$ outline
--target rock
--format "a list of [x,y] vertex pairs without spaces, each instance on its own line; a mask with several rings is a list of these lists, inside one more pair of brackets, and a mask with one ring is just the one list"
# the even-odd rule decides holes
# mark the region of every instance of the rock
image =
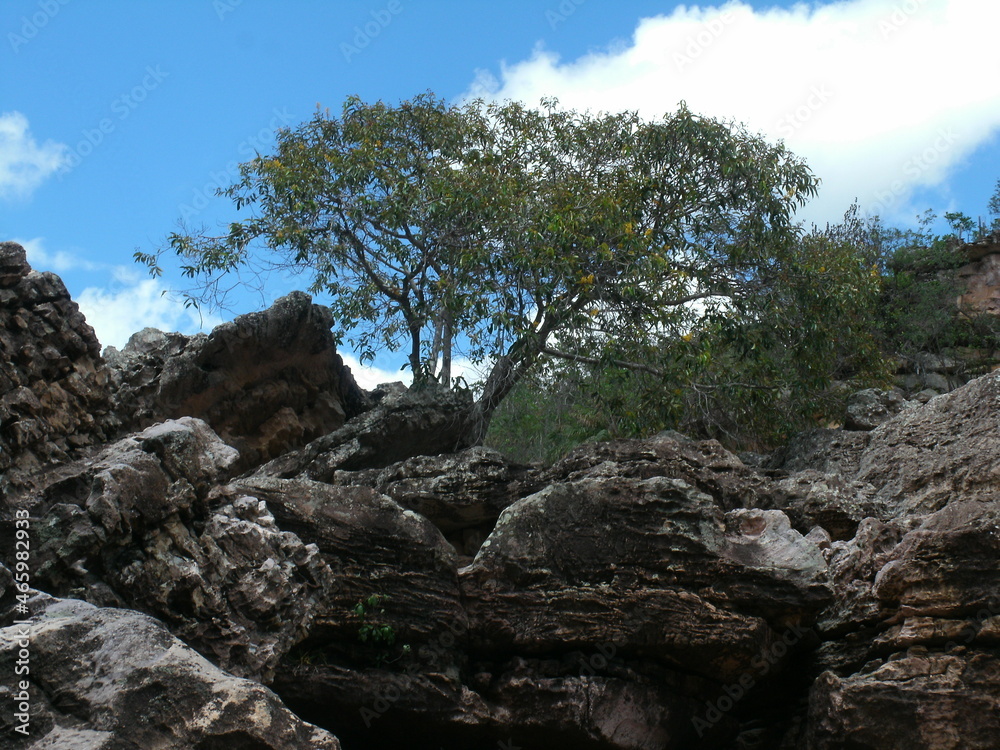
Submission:
[[13,242],[1,242],[0,247],[0,288],[9,288],[14,286],[31,271],[26,256],[26,252],[22,246]]
[[[543,737],[578,747],[611,748],[690,746],[701,738],[692,718],[733,679],[769,684],[765,672],[779,672],[791,645],[812,637],[806,623],[826,602],[825,564],[817,544],[795,533],[780,512],[719,507],[737,502],[733,472],[765,482],[714,443],[684,445],[665,436],[652,442],[636,441],[583,447],[551,473],[564,479],[508,507],[472,565],[453,578],[455,561],[429,523],[369,489],[254,476],[236,480],[235,489],[267,500],[279,523],[318,547],[347,590],[331,599],[328,615],[317,617],[310,637],[289,656],[273,687],[301,715],[335,726],[343,738],[389,745],[406,740],[414,747],[477,747],[517,738],[533,746]],[[382,621],[412,648],[408,656],[394,649],[381,669],[366,666],[356,642],[359,620],[343,616],[359,599],[376,592],[386,597]],[[334,473],[333,481],[386,480],[423,471],[448,487],[488,451],[474,449],[449,459],[405,461],[383,472]],[[719,501],[664,473],[673,470],[695,477],[718,494]],[[730,718],[703,720],[706,732],[732,732],[735,723]],[[755,571],[751,585],[733,571],[749,567]],[[448,465],[454,473],[433,475]]]
[[[340,737],[347,747],[405,747],[417,750],[504,748],[574,747],[583,749],[697,747],[698,735],[688,718],[700,708],[683,694],[684,683],[670,687],[619,665],[616,677],[595,675],[591,663],[600,663],[601,655],[572,654],[561,660],[517,659],[503,666],[500,674],[477,673],[477,692],[440,675],[410,675],[379,670],[360,675],[356,670],[321,668],[326,677],[320,694],[312,691],[319,668],[299,667],[300,682],[290,676],[282,691],[283,697],[302,716],[338,725]],[[335,692],[341,698],[332,704],[324,697]],[[428,713],[436,719],[433,729],[428,729]]]
[[203,419],[226,441],[241,451],[244,468],[255,466],[341,427],[346,420],[367,408],[367,400],[336,352],[330,310],[312,303],[308,295],[297,292],[277,300],[267,311],[242,315],[208,333],[190,337],[147,328],[133,336],[121,353],[109,348],[107,358],[114,375],[120,418],[135,430],[171,418],[191,416]]
[[465,616],[460,603],[454,550],[427,519],[398,505],[395,501],[367,487],[337,487],[305,479],[290,480],[256,476],[239,479],[229,487],[232,494],[245,494],[265,501],[280,527],[316,547],[322,559],[332,571],[337,584],[326,590],[310,631],[310,641],[302,646],[308,650],[317,642],[328,642],[336,649],[340,643],[369,655],[371,649],[361,648],[357,633],[362,621],[354,614],[357,603],[375,594],[388,600],[383,622],[391,627],[400,641],[417,645],[450,624],[464,621]]
[[616,477],[642,479],[660,476],[680,479],[712,497],[719,507],[728,510],[743,507],[754,507],[771,492],[769,480],[743,463],[737,456],[726,450],[715,440],[695,441],[674,432],[665,432],[646,440],[626,440],[586,444],[575,449],[542,474],[541,481],[552,483],[575,480],[584,477]]
[[1000,557],[1000,504],[994,499],[988,502],[961,499],[953,501],[941,510],[923,518],[921,523],[904,535],[879,571],[873,585],[873,593],[880,603],[885,621],[890,624],[901,623],[905,618],[922,616],[959,620],[982,609],[996,609],[995,615],[1000,615],[1000,570],[995,563]]
[[300,477],[321,481],[331,481],[336,472],[385,467],[415,456],[449,453],[468,446],[475,418],[471,394],[429,386],[424,388],[390,392],[382,398],[374,408],[352,419],[341,428],[310,443],[303,448],[270,461],[258,470],[257,474],[284,478]]
[[48,465],[71,460],[116,434],[118,426],[112,407],[108,370],[100,356],[100,346],[93,331],[57,275],[31,271],[23,248],[13,242],[0,243],[0,495],[14,495],[32,487],[32,476]]
[[955,274],[964,288],[963,294],[957,299],[958,306],[960,310],[981,314],[1000,315],[1000,256],[997,245],[993,245],[989,250],[974,258],[972,262],[958,269]]
[[502,511],[517,499],[537,489],[540,481],[536,472],[527,467],[512,464],[497,451],[482,447],[474,447],[456,453],[433,456],[417,456],[384,468],[355,471],[336,471],[329,481],[334,484],[372,487],[391,498],[404,507],[419,513],[432,522],[459,551],[471,556],[476,553]]
[[816,526],[822,527],[835,540],[846,540],[854,537],[860,523],[866,518],[885,518],[889,515],[887,507],[875,498],[876,490],[869,484],[847,479],[838,474],[823,474],[810,468],[775,482],[771,499],[761,502],[760,506],[780,510],[786,513],[794,528],[804,533]]
[[845,430],[871,430],[901,411],[911,405],[904,398],[902,392],[897,389],[886,391],[875,389],[867,389],[854,394],[849,398],[846,409]]
[[[833,593],[830,604],[820,617],[819,625],[824,632],[837,635],[847,632],[876,627],[886,615],[874,591],[876,578],[892,557],[900,541],[908,530],[908,524],[897,521],[885,522],[866,518],[860,524],[853,538],[846,541],[834,541],[825,553],[828,563],[828,573]],[[856,658],[862,663],[869,658],[866,639],[863,653]]]
[[[101,750],[156,747],[165,750],[214,749],[221,750],[298,750],[303,747],[339,750],[339,741],[327,731],[301,721],[284,706],[273,692],[257,683],[229,675],[186,646],[153,618],[130,610],[97,607],[84,602],[38,594],[29,601],[30,614],[25,625],[14,624],[10,608],[0,617],[0,670],[13,676],[21,644],[27,641],[31,672],[23,675],[28,684],[30,722],[28,736],[7,730],[5,743],[12,750],[40,750],[44,748],[75,748]],[[7,681],[0,689],[0,698],[8,708],[15,705],[15,682]]]
[[[97,456],[66,467],[49,484],[23,504],[21,511],[29,514],[34,537],[32,583],[51,593],[88,599],[96,604],[133,607],[162,618],[174,633],[230,671],[255,678],[269,678],[280,659],[306,633],[331,578],[315,547],[307,546],[293,534],[279,529],[263,503],[246,495],[209,491],[227,476],[237,458],[236,451],[221,441],[202,420],[187,418],[153,426],[109,446]],[[3,537],[4,559],[10,564],[15,556],[13,522],[7,522]]]
[[1000,693],[1000,661],[995,654],[971,651],[958,654],[901,654],[872,669],[843,679],[830,672],[822,674],[813,687],[810,697],[808,748],[812,750],[832,750],[848,747],[860,750],[882,750],[886,748],[905,748],[915,750],[938,750],[942,748],[961,748],[965,750],[992,750],[1000,736],[1000,714],[997,710],[997,697]]
[[804,431],[794,436],[786,447],[775,452],[768,468],[783,470],[790,473],[808,470],[814,470],[822,474],[830,474],[850,477],[856,473],[862,452],[870,439],[869,431],[858,431],[816,428]]
[[933,513],[955,498],[970,499],[996,497],[1000,489],[1000,371],[980,378],[959,389],[934,399],[922,407],[905,411],[875,430],[861,456],[857,479],[876,487],[878,500],[887,504],[894,515]]
[[461,572],[463,595],[478,648],[512,648],[530,654],[558,648],[586,648],[613,642],[623,655],[639,656],[725,683],[750,669],[750,659],[767,649],[790,626],[808,625],[829,598],[825,562],[818,547],[790,529],[787,518],[779,511],[737,510],[726,513],[710,498],[681,480],[658,477],[648,479],[586,478],[551,486],[508,507],[472,564]]

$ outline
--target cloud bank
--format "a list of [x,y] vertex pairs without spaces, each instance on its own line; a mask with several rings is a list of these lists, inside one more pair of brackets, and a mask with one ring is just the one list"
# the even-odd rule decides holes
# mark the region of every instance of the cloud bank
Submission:
[[[535,104],[543,97],[556,96],[564,107],[597,111],[637,110],[647,119],[674,111],[683,99],[694,112],[740,123],[771,141],[783,140],[823,181],[819,195],[799,216],[818,223],[838,219],[856,196],[867,211],[888,217],[912,216],[908,200],[916,189],[937,186],[978,146],[1000,131],[1000,76],[996,75],[995,29],[1000,21],[1000,5],[964,0],[853,0],[828,4],[757,10],[739,1],[716,7],[681,6],[670,14],[640,20],[630,41],[566,62],[541,47],[528,59],[501,67],[498,75],[481,71],[463,98],[512,99]],[[573,15],[553,33],[572,33]]]

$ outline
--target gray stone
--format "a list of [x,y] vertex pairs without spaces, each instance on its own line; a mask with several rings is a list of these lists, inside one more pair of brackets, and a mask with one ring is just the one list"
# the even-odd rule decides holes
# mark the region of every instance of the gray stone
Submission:
[[[84,602],[38,594],[30,600],[27,625],[14,625],[12,609],[0,614],[0,670],[14,676],[21,642],[29,643],[30,673],[24,674],[30,696],[30,727],[27,737],[5,726],[5,747],[15,750],[40,750],[51,748],[90,750],[126,750],[130,748],[245,750],[340,749],[339,741],[327,731],[302,721],[287,709],[273,692],[257,683],[225,673],[173,636],[162,624],[148,616],[125,609],[99,608]],[[8,680],[0,689],[0,697],[9,712],[14,705],[15,683]]]

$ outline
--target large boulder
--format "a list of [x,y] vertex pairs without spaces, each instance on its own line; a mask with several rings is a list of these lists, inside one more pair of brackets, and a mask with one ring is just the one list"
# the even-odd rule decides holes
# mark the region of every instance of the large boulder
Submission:
[[334,472],[329,482],[336,485],[371,487],[393,499],[403,507],[414,511],[429,519],[462,554],[474,556],[494,526],[501,512],[516,500],[540,487],[542,480],[537,469],[512,463],[497,451],[479,446],[460,451],[432,456],[416,456],[380,469]]
[[995,499],[1000,493],[1000,371],[980,378],[952,392],[936,397],[922,407],[905,410],[870,433],[870,438],[860,457],[857,479],[876,487],[878,499],[887,504],[895,516],[933,513],[954,499]]
[[369,405],[336,351],[330,309],[312,303],[310,296],[297,291],[276,301],[268,310],[240,316],[215,328],[211,333],[188,336],[148,328],[134,335],[121,352],[109,347],[105,355],[114,375],[117,407],[120,418],[134,430],[171,418],[190,416],[204,419],[223,439],[241,451],[243,467],[255,466],[336,429]]
[[100,346],[93,331],[61,281],[55,274],[31,271],[23,246],[5,241],[0,244],[0,499],[32,486],[32,477],[44,467],[72,459],[91,446],[98,445],[116,433],[117,425],[112,409],[110,375],[100,355]]
[[[5,718],[5,746],[11,750],[39,750],[57,748],[80,750],[130,750],[134,748],[157,748],[161,750],[302,750],[340,750],[338,739],[326,731],[303,721],[288,710],[274,693],[258,683],[229,675],[177,639],[159,622],[141,613],[119,608],[99,608],[85,602],[37,594],[28,601],[26,614],[9,607],[0,616],[0,670],[11,677],[0,688]],[[27,659],[31,671],[16,672],[16,664]]]
[[826,671],[814,684],[810,694],[808,750],[837,750],[848,747],[857,750],[884,750],[889,747],[922,750],[957,748],[964,750],[994,750],[1000,735],[1000,712],[997,707],[997,697],[1000,693],[1000,660],[995,652],[965,651],[958,653],[932,653],[915,650],[870,665],[863,671],[844,677]]
[[327,482],[332,481],[336,472],[380,468],[417,456],[450,453],[469,446],[473,436],[476,414],[471,393],[447,390],[431,385],[427,387],[395,390],[388,393],[371,409],[352,419],[342,427],[313,441],[304,447],[268,462],[256,472],[261,475],[288,478],[298,477]]
[[357,603],[374,595],[386,601],[380,623],[390,626],[400,642],[420,643],[449,624],[464,620],[458,584],[455,552],[429,520],[398,505],[395,501],[370,488],[353,486],[338,487],[306,479],[292,480],[255,476],[237,479],[229,489],[235,494],[262,499],[280,526],[317,549],[320,556],[332,572],[336,584],[322,592],[322,599],[303,649],[323,648],[325,643],[336,651],[343,643],[355,651],[369,652],[358,642],[357,633],[362,621],[355,612]]
[[[279,530],[265,504],[252,496],[212,489],[227,479],[238,456],[201,419],[185,418],[156,425],[112,444],[92,458],[83,459],[48,477],[48,484],[22,501],[17,513],[27,515],[32,535],[32,583],[49,593],[86,599],[96,604],[135,608],[161,618],[179,636],[227,669],[243,676],[268,679],[284,654],[305,635],[331,578],[315,547],[305,544],[291,532]],[[8,567],[16,560],[14,520],[6,522],[1,544]]]
[[590,648],[603,643],[615,643],[620,654],[647,658],[724,684],[738,678],[756,655],[769,649],[790,627],[810,627],[831,595],[826,580],[826,563],[817,544],[792,530],[786,516],[779,511],[745,510],[724,511],[708,496],[679,479],[657,477],[646,479],[586,478],[551,486],[508,507],[472,564],[462,571],[462,584],[474,640],[479,649],[510,649],[534,655],[561,648]]

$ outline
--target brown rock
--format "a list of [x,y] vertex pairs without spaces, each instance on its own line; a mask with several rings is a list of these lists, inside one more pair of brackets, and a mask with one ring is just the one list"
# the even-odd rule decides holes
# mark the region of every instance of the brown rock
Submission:
[[121,353],[109,348],[106,356],[114,373],[119,413],[123,421],[138,429],[166,419],[187,416],[202,418],[227,442],[241,450],[244,467],[255,466],[342,426],[347,418],[363,411],[368,403],[337,353],[331,327],[334,321],[328,309],[311,303],[310,296],[297,292],[277,300],[267,311],[242,315],[208,333],[190,337],[148,329],[134,335]]
[[996,702],[1000,691],[1000,661],[995,654],[971,651],[958,654],[898,654],[876,668],[844,678],[827,671],[815,682],[810,697],[808,748],[814,750],[853,748],[860,750],[884,750],[888,748],[905,748],[909,750],[941,750],[946,747],[967,750],[993,750],[1000,735],[1000,713]]

